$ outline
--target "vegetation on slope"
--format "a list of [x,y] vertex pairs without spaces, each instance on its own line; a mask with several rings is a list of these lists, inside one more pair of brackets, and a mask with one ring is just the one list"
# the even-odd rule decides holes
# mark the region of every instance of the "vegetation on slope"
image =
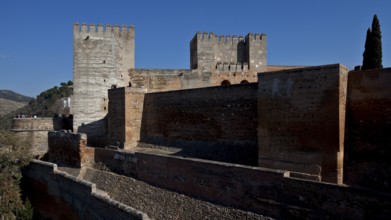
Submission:
[[29,145],[10,132],[11,131],[0,130],[0,219],[32,219],[33,211],[31,205],[27,199],[24,203],[21,198],[21,194],[20,183],[22,175],[21,174],[21,169],[29,163],[31,159],[31,155],[29,153]]

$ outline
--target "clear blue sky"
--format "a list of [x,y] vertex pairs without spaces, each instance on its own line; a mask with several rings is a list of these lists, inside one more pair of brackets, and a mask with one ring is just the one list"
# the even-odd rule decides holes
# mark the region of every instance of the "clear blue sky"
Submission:
[[205,0],[189,1],[185,0],[127,1],[112,0],[108,1],[40,0],[0,0],[0,89],[9,89],[25,95],[34,97],[44,90],[73,79],[73,52],[72,33],[73,23],[91,23],[136,25],[136,68],[189,68],[189,42],[197,31],[228,35],[245,35],[250,32],[267,34],[268,64],[275,65],[317,65],[335,63],[342,63],[351,69],[362,62],[366,31],[371,25],[373,15],[377,13],[381,25],[383,45],[383,66],[391,68],[391,0],[271,0],[221,1]]

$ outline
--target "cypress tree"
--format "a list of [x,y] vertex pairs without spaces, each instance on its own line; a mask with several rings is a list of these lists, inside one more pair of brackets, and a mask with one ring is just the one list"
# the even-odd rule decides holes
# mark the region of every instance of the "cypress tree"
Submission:
[[382,50],[381,33],[379,20],[375,14],[372,23],[372,30],[368,28],[367,33],[365,45],[365,49],[363,55],[363,64],[362,68],[363,70],[370,69],[374,69],[383,68],[382,63]]
[[379,68],[383,68],[382,63],[382,46],[381,35],[380,24],[377,15],[374,15],[373,21],[372,24],[372,46],[373,54],[371,62],[372,66],[372,68],[376,69]]
[[366,36],[365,47],[365,49],[363,55],[363,64],[362,68],[363,70],[367,69],[371,69],[370,66],[371,66],[370,62],[371,58],[372,43],[370,42],[372,42],[371,38],[372,40],[371,32],[370,28],[368,28]]

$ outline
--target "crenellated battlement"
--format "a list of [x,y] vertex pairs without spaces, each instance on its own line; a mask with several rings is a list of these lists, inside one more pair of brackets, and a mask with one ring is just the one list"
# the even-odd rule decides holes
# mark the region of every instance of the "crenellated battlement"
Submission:
[[241,42],[244,43],[251,41],[251,42],[258,41],[262,41],[266,40],[266,34],[253,33],[249,33],[245,36],[239,35],[241,36],[233,35],[217,35],[213,32],[197,32],[197,34],[193,37],[192,41],[197,40],[201,42],[204,41],[209,41],[215,42],[219,44],[232,44]]
[[114,33],[129,33],[134,34],[135,28],[133,25],[125,26],[127,25],[118,26],[120,25],[114,25],[106,24],[105,26],[102,24],[97,24],[99,25],[94,24],[90,24],[82,23],[80,26],[79,23],[75,23],[74,26],[74,32],[97,33],[113,32]]

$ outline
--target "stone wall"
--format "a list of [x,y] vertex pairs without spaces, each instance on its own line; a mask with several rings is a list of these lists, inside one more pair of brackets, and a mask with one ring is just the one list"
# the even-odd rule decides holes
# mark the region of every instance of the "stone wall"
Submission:
[[343,165],[346,93],[347,85],[347,68],[341,65],[329,65],[327,66],[309,67],[305,68],[264,73],[259,73],[258,92],[258,120],[259,166],[300,172],[320,176],[323,181],[337,183],[342,183],[343,173]]
[[72,113],[74,116],[74,131],[76,131],[88,134],[90,144],[97,146],[102,146],[106,145],[107,125],[105,117],[108,111],[108,99],[107,90],[116,85],[119,87],[128,86],[129,81],[128,68],[134,68],[134,57],[135,39],[134,27],[118,26],[113,26],[107,25],[105,28],[101,25],[96,26],[92,24],[88,26],[84,24],[80,26],[76,23],[73,30],[74,70],[74,98],[72,104]]
[[353,71],[349,72],[347,104],[346,133],[345,158],[345,183],[353,185],[359,185],[391,192],[391,150],[390,146],[391,142],[391,92],[390,88],[391,82],[391,68],[383,69],[361,71]]
[[55,131],[53,132],[49,132],[48,135],[49,148],[48,153],[48,160],[59,164],[77,167],[87,166],[91,166],[94,162],[94,149],[86,147],[87,141],[87,135],[79,133],[70,133],[62,131]]
[[43,156],[47,152],[48,148],[48,131],[53,131],[56,124],[58,124],[56,118],[52,118],[46,117],[48,118],[14,118],[12,122],[12,131],[22,139],[26,140],[30,145],[30,152],[35,156]]
[[216,203],[280,219],[306,218],[311,219],[341,219],[385,218],[391,214],[391,199],[390,195],[366,189],[334,184],[317,182],[293,178],[294,173],[286,171],[237,165],[175,156],[146,153],[136,153],[116,152],[113,160],[105,160],[107,166],[112,170],[118,173],[127,175],[150,184]]
[[195,157],[244,164],[249,164],[256,165],[257,145],[257,135],[256,131],[257,123],[256,94],[257,84],[246,84],[226,87],[213,87],[197,89],[145,94],[144,107],[142,116],[141,137],[140,142],[169,146],[175,146],[181,148],[184,154],[188,151]]
[[95,184],[79,179],[64,172],[58,170],[56,164],[35,160],[33,160],[23,173],[23,179],[24,191],[33,205],[35,211],[45,218],[54,219],[150,219],[147,215],[130,207],[111,199],[106,193],[97,189]]

